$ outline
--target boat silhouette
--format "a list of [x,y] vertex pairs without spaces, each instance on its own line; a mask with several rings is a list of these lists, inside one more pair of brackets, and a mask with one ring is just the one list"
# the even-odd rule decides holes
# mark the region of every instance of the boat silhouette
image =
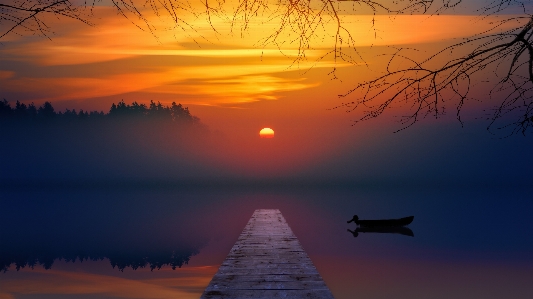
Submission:
[[361,227],[373,228],[380,227],[402,227],[408,225],[413,221],[414,217],[415,216],[411,216],[397,219],[392,219],[370,220],[360,220],[357,215],[354,215],[352,219],[346,222],[349,223],[353,222],[355,223]]

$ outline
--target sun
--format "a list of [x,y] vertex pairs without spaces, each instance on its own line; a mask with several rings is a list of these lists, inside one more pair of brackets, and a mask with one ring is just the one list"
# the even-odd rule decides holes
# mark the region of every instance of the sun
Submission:
[[273,138],[274,136],[274,131],[270,128],[264,128],[260,130],[259,134],[261,138]]

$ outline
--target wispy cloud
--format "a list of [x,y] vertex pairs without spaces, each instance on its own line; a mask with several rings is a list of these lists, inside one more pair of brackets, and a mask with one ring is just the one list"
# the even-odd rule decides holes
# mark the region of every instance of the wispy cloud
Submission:
[[[509,16],[493,16],[482,18],[469,15],[401,15],[395,16],[379,15],[375,16],[367,15],[351,15],[342,17],[345,22],[345,26],[351,33],[356,47],[400,45],[440,42],[452,39],[457,39],[464,38],[489,31],[493,32],[515,28],[518,23],[524,23],[528,20],[515,20],[511,22],[507,22],[497,26],[501,21],[509,18]],[[324,44],[321,46],[326,48],[332,45]],[[329,24],[330,30],[334,29],[333,24]]]
[[235,104],[251,102],[262,100],[278,100],[280,97],[279,92],[294,91],[314,87],[319,85],[319,83],[307,83],[305,78],[293,79],[282,78],[264,74],[262,75],[247,75],[230,78],[210,79],[181,84],[161,86],[147,91],[157,93],[171,93],[199,97],[193,104],[210,105],[218,105]]
[[[158,94],[162,93],[194,96],[194,98],[202,98],[201,102],[185,98],[183,103],[202,104],[220,104],[250,102],[265,99],[278,99],[276,93],[303,89],[318,86],[317,82],[311,83],[305,82],[305,78],[294,79],[278,77],[274,74],[283,72],[287,66],[282,64],[259,64],[257,65],[222,65],[187,67],[171,67],[154,69],[149,72],[127,72],[115,75],[96,77],[53,77],[49,78],[37,77],[23,77],[11,78],[7,75],[12,73],[5,72],[7,81],[4,90],[14,92],[22,90],[35,94],[34,99],[53,101],[70,100],[101,97],[141,91]],[[314,67],[326,67],[329,65],[324,63]]]
[[0,80],[8,79],[14,76],[15,72],[11,71],[4,71],[0,70]]
[[[3,61],[8,61],[11,66],[0,70],[0,89],[17,99],[37,102],[92,99],[138,92],[151,93],[156,101],[158,95],[167,94],[179,95],[181,103],[204,105],[221,105],[228,106],[255,101],[279,99],[282,92],[307,89],[319,85],[324,78],[305,78],[300,73],[296,79],[286,79],[287,71],[320,68],[344,67],[350,64],[333,60],[333,55],[324,55],[332,49],[334,40],[327,38],[314,40],[311,48],[306,50],[304,58],[295,44],[284,45],[282,50],[273,45],[256,44],[277,26],[271,23],[254,28],[241,36],[236,37],[231,34],[232,26],[220,20],[214,20],[218,33],[214,32],[203,19],[185,20],[198,29],[182,32],[155,16],[147,14],[148,19],[157,27],[156,37],[149,32],[140,30],[108,7],[99,7],[95,9],[101,17],[94,28],[71,20],[66,20],[52,41],[45,39],[23,38],[6,42],[6,46],[0,49]],[[486,30],[492,26],[497,17],[474,21],[472,16],[397,16],[393,18],[385,16],[343,15],[345,26],[350,30],[356,47],[426,43],[467,36]],[[326,23],[324,29],[334,31],[333,24]],[[298,57],[305,59],[293,65]],[[14,61],[25,66],[13,66]],[[27,71],[33,67],[40,72]]]

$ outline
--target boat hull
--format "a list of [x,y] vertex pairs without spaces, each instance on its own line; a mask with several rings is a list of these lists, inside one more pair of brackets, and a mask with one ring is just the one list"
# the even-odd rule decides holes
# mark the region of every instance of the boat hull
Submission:
[[408,225],[413,221],[414,217],[415,216],[410,216],[408,217],[407,217],[396,219],[371,220],[360,220],[354,222],[361,227],[399,227]]

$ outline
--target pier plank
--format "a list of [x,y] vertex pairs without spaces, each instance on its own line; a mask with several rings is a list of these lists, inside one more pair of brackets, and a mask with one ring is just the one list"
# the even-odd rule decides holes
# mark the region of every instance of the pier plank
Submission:
[[290,228],[279,210],[256,210],[243,230],[237,241],[202,295],[201,299],[217,299],[226,298],[237,299],[254,298],[258,299],[263,298],[302,298],[333,299],[333,296]]

